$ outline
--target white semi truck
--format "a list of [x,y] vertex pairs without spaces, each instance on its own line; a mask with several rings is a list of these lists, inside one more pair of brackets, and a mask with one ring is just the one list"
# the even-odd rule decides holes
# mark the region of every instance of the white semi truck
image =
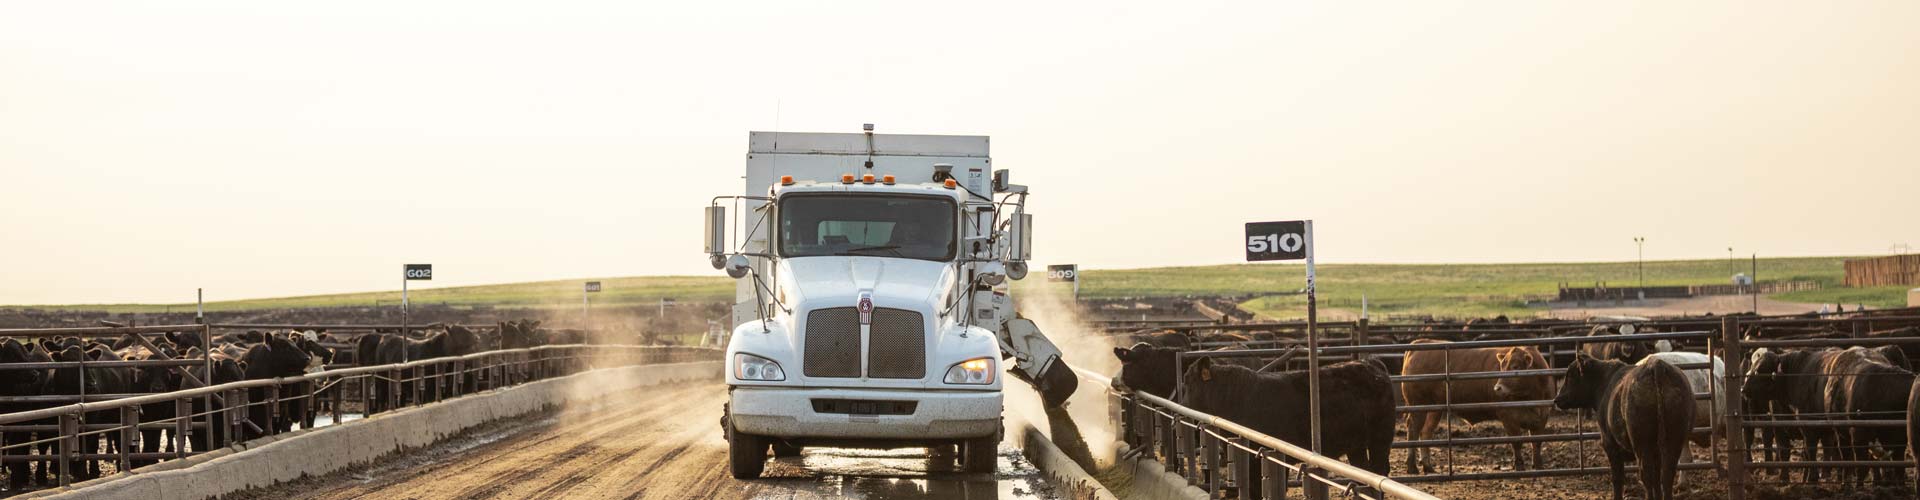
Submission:
[[1010,184],[1007,170],[992,171],[988,137],[874,134],[869,124],[864,133],[750,133],[743,196],[718,196],[706,210],[706,250],[713,265],[739,280],[726,352],[729,402],[721,422],[730,445],[730,467],[734,478],[759,477],[770,449],[778,456],[795,456],[806,446],[955,449],[965,472],[992,472],[1002,428],[1004,372],[1033,384],[1047,404],[1059,406],[1078,384],[1054,345],[1029,321],[1015,315],[1006,280],[1024,278],[1030,253],[1031,217],[1024,210],[1026,187]]

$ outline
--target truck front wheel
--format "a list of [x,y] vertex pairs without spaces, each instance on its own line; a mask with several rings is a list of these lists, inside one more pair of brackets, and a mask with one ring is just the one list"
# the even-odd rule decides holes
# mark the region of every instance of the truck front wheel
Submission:
[[997,462],[997,450],[1000,439],[997,434],[984,437],[968,439],[960,447],[960,458],[963,471],[967,473],[991,473],[996,470]]
[[727,430],[729,445],[729,461],[731,476],[736,479],[754,479],[760,477],[764,469],[770,444],[766,439],[756,435],[739,432],[729,426]]

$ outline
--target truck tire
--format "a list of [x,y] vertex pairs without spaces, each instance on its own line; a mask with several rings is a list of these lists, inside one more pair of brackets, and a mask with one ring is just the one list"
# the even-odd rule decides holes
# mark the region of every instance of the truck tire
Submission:
[[960,447],[960,459],[963,472],[970,473],[993,473],[997,467],[997,448],[1000,440],[998,434],[983,437],[968,439]]
[[764,470],[770,443],[760,436],[739,432],[729,427],[727,431],[727,438],[729,442],[729,461],[731,476],[736,479],[754,479],[759,478]]
[[803,446],[793,445],[781,440],[772,440],[772,449],[774,457],[796,457],[802,454]]

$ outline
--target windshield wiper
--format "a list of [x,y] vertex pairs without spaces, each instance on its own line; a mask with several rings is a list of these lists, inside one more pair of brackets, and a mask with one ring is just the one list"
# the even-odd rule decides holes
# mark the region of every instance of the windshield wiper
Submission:
[[904,256],[899,250],[899,245],[882,245],[878,246],[874,246],[851,248],[836,254],[838,255],[859,255],[855,252],[860,252],[882,250],[890,251],[894,256]]

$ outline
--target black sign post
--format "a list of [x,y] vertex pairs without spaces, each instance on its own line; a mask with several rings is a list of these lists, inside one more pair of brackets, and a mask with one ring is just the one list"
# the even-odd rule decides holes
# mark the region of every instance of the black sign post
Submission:
[[588,298],[590,293],[597,293],[601,291],[602,287],[601,282],[597,281],[589,281],[584,283],[583,298],[583,320],[590,320],[590,303]]
[[1079,282],[1077,276],[1077,264],[1065,264],[1063,265],[1048,265],[1047,281],[1052,282],[1068,282],[1072,283],[1073,293],[1073,297],[1077,304],[1078,296]]
[[1305,274],[1307,301],[1308,347],[1311,448],[1316,453],[1322,452],[1321,419],[1320,367],[1317,328],[1317,303],[1311,220],[1255,222],[1246,223],[1246,255],[1249,262],[1284,260],[1305,260]]
[[403,288],[401,318],[401,328],[400,335],[405,336],[408,332],[408,324],[407,317],[409,305],[408,290],[408,282],[415,280],[432,280],[433,273],[431,264],[404,264],[403,269]]

